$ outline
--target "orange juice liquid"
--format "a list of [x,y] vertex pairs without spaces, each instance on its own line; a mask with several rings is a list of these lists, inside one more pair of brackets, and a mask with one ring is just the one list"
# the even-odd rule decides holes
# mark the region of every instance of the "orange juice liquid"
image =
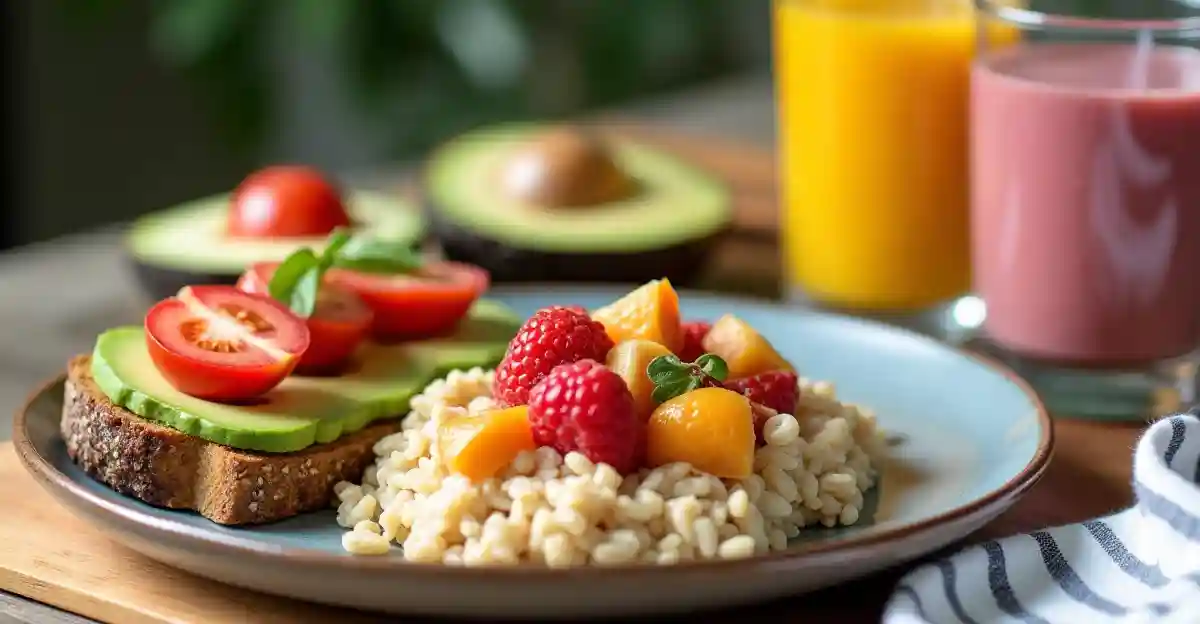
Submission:
[[975,24],[970,0],[774,0],[774,21],[785,271],[791,284],[819,303],[840,308],[897,311],[925,309],[967,292],[971,284],[968,224],[968,140],[967,131],[969,68],[975,49]]

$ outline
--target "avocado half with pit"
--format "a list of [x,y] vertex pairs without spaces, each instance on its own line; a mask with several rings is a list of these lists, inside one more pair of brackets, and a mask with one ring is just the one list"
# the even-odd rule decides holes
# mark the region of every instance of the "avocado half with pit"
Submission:
[[627,140],[606,140],[582,127],[523,124],[484,128],[453,139],[432,154],[423,178],[424,208],[430,228],[448,259],[480,265],[490,271],[494,282],[573,281],[606,282],[640,282],[666,277],[678,284],[688,284],[702,270],[710,250],[732,222],[731,196],[723,183],[678,158],[650,146]]
[[[124,244],[139,280],[150,296],[160,298],[172,296],[185,285],[217,284],[234,284],[248,265],[259,262],[281,261],[297,248],[305,246],[318,250],[324,247],[325,237],[301,237],[241,238],[227,236],[225,230],[231,195],[227,193],[195,200],[143,216],[132,224]],[[378,192],[355,191],[348,193],[345,199],[346,209],[356,229],[382,239],[392,240],[417,247],[425,236],[424,220],[417,209],[401,199]]]

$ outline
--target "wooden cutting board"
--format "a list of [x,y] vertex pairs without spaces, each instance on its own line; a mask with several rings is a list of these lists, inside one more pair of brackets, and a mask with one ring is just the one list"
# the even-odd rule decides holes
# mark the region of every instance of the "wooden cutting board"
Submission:
[[299,623],[377,621],[374,617],[272,597],[208,581],[158,563],[125,548],[66,511],[45,492],[22,467],[9,441],[0,445],[0,589],[106,622],[137,624],[191,623],[204,624],[287,622]]

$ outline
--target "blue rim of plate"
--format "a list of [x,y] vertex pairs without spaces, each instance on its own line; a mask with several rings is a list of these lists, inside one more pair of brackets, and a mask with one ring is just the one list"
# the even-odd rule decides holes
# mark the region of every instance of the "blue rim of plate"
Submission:
[[[26,433],[26,414],[36,399],[64,381],[66,375],[58,375],[32,391],[14,416],[13,445],[23,465],[47,489],[68,493],[114,521],[177,535],[203,544],[214,551],[235,556],[286,560],[289,564],[367,571],[403,571],[461,577],[485,576],[498,580],[548,580],[579,576],[589,577],[634,574],[664,574],[684,572],[728,572],[749,566],[778,564],[800,558],[846,552],[900,540],[971,516],[1001,501],[1026,494],[1043,476],[1053,456],[1055,436],[1052,420],[1036,391],[1011,369],[988,357],[951,346],[915,332],[864,319],[815,311],[804,311],[809,316],[833,318],[874,329],[899,333],[959,354],[1001,375],[1026,395],[1036,412],[1040,432],[1036,452],[1022,470],[999,487],[969,502],[925,519],[889,527],[868,527],[839,539],[799,544],[784,551],[731,560],[684,561],[668,566],[635,565],[615,566],[592,566],[558,569],[536,566],[467,567],[405,561],[396,557],[347,557],[309,549],[268,546],[254,539],[226,536],[215,537],[206,531],[175,520],[150,517],[129,506],[104,500],[61,472],[40,454]],[[624,295],[629,286],[543,283],[499,286],[490,290],[489,294],[499,295],[549,291],[567,288],[576,293]],[[677,291],[681,298],[716,300],[754,309],[779,309],[781,305],[768,299],[682,289]]]

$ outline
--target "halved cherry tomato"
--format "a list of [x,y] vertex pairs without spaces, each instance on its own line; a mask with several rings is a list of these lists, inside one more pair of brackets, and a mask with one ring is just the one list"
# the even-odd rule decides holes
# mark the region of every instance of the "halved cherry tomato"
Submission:
[[452,331],[490,284],[490,276],[486,271],[473,265],[451,262],[426,264],[416,273],[393,275],[367,273],[335,268],[326,272],[326,280],[354,291],[374,312],[372,335],[379,341],[411,340],[439,336]]
[[351,221],[337,189],[316,170],[301,166],[275,166],[262,169],[245,178],[233,193],[227,220],[227,234],[238,237],[309,237],[326,235],[338,227],[350,225]]
[[[324,373],[333,372],[350,358],[368,335],[373,315],[372,310],[352,291],[326,281],[320,287],[314,312],[306,321],[311,337],[310,345],[304,354],[296,370],[303,373]],[[259,263],[251,266],[239,279],[237,287],[246,292],[265,295],[269,292],[267,286],[279,263]]]
[[161,301],[151,308],[144,321],[150,357],[164,378],[180,392],[211,401],[235,401],[253,398],[271,390],[290,374],[308,347],[310,339],[309,331],[304,322],[285,307],[269,297],[246,293],[230,286],[187,286],[175,296]]

